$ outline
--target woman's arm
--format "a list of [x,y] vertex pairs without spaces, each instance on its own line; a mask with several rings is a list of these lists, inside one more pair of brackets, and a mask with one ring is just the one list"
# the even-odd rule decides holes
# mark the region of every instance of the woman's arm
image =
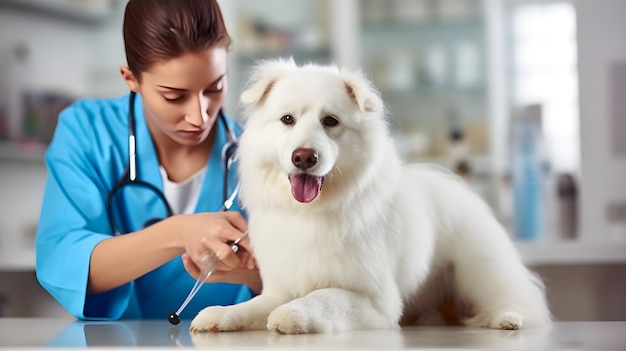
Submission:
[[[253,290],[260,287],[260,278],[253,276],[258,274],[254,266],[247,264],[240,265],[240,259],[232,251],[226,242],[235,240],[242,235],[247,225],[245,219],[237,212],[222,212],[220,213],[204,213],[174,216],[163,220],[151,226],[136,232],[112,237],[102,241],[95,247],[91,256],[88,285],[88,293],[93,294],[110,290],[136,279],[184,253],[189,257],[185,268],[190,269],[189,259],[196,263],[195,267],[199,266],[203,255],[209,252],[214,252],[221,258],[220,271],[230,271],[212,277],[211,281],[223,281],[246,284]],[[242,247],[250,252],[249,242],[247,238],[241,241]],[[239,271],[252,271],[245,274]]]

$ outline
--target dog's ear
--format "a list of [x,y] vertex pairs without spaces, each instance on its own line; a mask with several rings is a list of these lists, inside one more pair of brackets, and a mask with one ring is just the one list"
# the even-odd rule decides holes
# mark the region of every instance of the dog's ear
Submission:
[[362,71],[355,71],[357,72],[344,73],[344,82],[347,94],[351,99],[359,108],[363,112],[380,112],[383,107],[383,102],[378,92],[370,80],[367,79]]
[[292,57],[288,59],[283,59],[267,60],[261,61],[252,68],[251,77],[247,84],[247,88],[240,96],[241,102],[248,107],[260,104],[267,96],[271,90],[273,85],[282,75],[298,67]]

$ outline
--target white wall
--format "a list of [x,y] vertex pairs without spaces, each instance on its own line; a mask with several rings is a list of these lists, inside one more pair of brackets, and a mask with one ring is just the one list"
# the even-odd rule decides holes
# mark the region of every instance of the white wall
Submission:
[[[31,71],[23,79],[34,86],[41,87],[61,88],[76,92],[84,91],[87,85],[85,79],[88,68],[89,51],[88,32],[79,26],[55,19],[51,19],[44,16],[24,16],[22,10],[2,9],[0,13],[0,46],[3,60],[8,60],[12,50],[16,45],[24,45],[30,50],[30,57],[28,67]],[[10,73],[3,69],[3,75]]]
[[[619,236],[622,240],[626,240],[626,217],[619,222],[610,223],[607,217],[607,208],[610,203],[620,203],[626,206],[626,154],[616,155],[612,149],[614,137],[618,134],[613,131],[616,125],[613,119],[618,117],[625,120],[626,116],[613,116],[612,105],[612,95],[610,90],[612,74],[610,68],[612,64],[619,62],[626,65],[626,0],[575,0],[578,19],[578,46],[580,89],[580,113],[582,180],[581,215],[581,231],[583,240],[593,240]],[[622,130],[622,137],[626,134],[626,130]]]
[[[124,58],[121,28],[123,5],[126,0],[118,0],[115,10],[101,22],[92,24],[63,17],[0,4],[0,79],[4,83],[0,85],[0,103],[7,103],[8,89],[16,84],[25,84],[34,89],[54,89],[71,93],[80,96],[99,95],[100,91],[108,95],[122,89],[121,77],[116,85],[111,84],[110,80],[119,76],[118,67],[125,62]],[[16,45],[25,45],[30,53],[27,65],[28,71],[20,77],[13,77],[6,64],[11,60],[12,52]],[[108,89],[102,89],[103,81]],[[12,81],[5,81],[10,77]]]
[[38,161],[10,161],[0,160],[0,201],[0,252],[13,251],[20,249],[33,249],[33,242],[39,216],[46,175],[45,165]]

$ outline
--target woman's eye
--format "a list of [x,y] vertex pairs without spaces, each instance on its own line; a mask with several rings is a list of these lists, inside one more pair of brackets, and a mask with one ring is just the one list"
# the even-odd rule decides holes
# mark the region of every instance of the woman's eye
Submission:
[[204,95],[215,94],[222,93],[223,91],[223,86],[220,84],[219,86],[205,90]]
[[289,115],[285,115],[281,117],[281,122],[286,125],[290,125],[294,123],[295,120],[294,120],[293,116]]
[[169,102],[175,102],[182,101],[184,97],[185,96],[172,97],[164,96],[164,99]]
[[339,124],[339,121],[333,116],[325,116],[322,120],[322,124],[325,126],[329,127],[333,127]]
[[222,77],[219,81],[213,84],[205,90],[205,95],[210,94],[215,94],[223,92],[224,86],[224,77]]

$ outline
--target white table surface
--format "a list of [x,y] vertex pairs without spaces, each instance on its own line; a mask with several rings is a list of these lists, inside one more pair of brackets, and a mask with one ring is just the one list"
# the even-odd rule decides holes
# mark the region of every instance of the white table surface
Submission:
[[63,349],[92,347],[104,350],[147,349],[161,350],[187,348],[222,350],[242,349],[247,350],[263,349],[280,350],[298,349],[313,350],[397,350],[401,349],[426,350],[589,350],[597,351],[608,350],[626,350],[626,322],[556,322],[550,330],[530,330],[508,331],[453,327],[408,327],[397,330],[379,330],[357,331],[329,334],[299,335],[281,335],[264,331],[198,334],[192,336],[188,331],[190,321],[184,321],[176,327],[170,326],[166,320],[103,322],[84,322],[65,319],[27,318],[0,318],[0,348],[26,350],[49,349]]

